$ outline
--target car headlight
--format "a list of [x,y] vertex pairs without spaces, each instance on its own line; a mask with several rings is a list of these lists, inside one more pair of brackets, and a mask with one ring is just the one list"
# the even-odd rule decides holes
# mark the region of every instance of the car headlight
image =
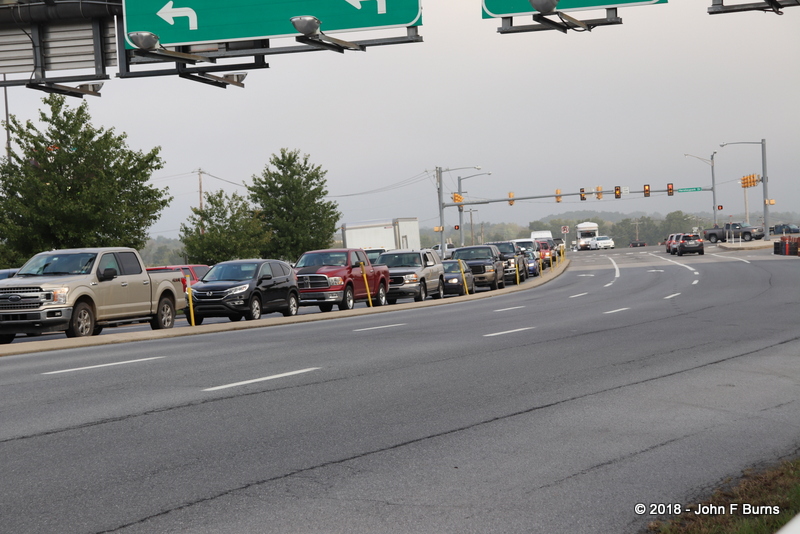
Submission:
[[245,292],[250,288],[249,284],[244,284],[227,290],[225,295],[228,296]]
[[344,281],[342,277],[329,277],[329,285],[332,286],[338,286],[343,285]]
[[452,284],[456,284],[460,283],[460,280],[457,278],[449,278],[451,279],[447,279],[447,283]]
[[490,265],[485,267],[485,272],[489,273],[490,272],[495,272],[495,268],[494,265]]
[[406,274],[408,275],[404,275],[404,283],[414,283],[418,282],[418,275],[416,274]]
[[67,299],[69,288],[67,287],[62,287],[52,291],[52,292],[46,296],[49,297],[44,304],[51,305],[63,305],[67,303]]

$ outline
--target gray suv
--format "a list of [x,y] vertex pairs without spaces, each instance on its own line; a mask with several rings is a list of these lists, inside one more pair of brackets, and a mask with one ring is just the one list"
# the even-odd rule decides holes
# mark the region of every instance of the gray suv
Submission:
[[469,266],[473,274],[476,286],[487,286],[494,290],[505,286],[504,271],[504,263],[505,257],[495,245],[484,244],[459,248],[453,252],[452,258],[464,260]]
[[375,264],[384,264],[389,268],[390,276],[390,281],[387,293],[387,302],[392,305],[400,298],[412,298],[417,302],[425,300],[429,294],[436,299],[442,298],[444,294],[444,269],[441,259],[434,250],[392,250],[383,253],[376,259]]

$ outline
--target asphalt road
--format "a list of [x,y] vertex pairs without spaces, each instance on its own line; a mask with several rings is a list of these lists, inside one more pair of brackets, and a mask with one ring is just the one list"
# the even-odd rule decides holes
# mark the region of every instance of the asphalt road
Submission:
[[[653,519],[650,504],[689,503],[744,469],[798,453],[800,418],[796,391],[800,380],[796,321],[798,258],[775,256],[768,250],[730,252],[709,246],[704,256],[669,257],[658,247],[573,253],[567,271],[542,286],[489,298],[425,307],[400,307],[384,313],[330,315],[331,320],[0,357],[0,455],[4,463],[0,500],[1,532],[383,533],[637,532]],[[636,504],[645,504],[646,514],[636,514]]]

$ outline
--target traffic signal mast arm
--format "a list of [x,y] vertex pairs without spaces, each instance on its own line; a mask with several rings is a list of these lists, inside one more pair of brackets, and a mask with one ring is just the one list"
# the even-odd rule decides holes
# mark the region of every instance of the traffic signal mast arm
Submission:
[[[463,206],[495,203],[502,202],[509,202],[510,197],[503,198],[476,200],[457,202],[443,203],[443,207]],[[569,196],[578,197],[582,194],[578,191],[573,193],[562,192],[558,194],[552,193],[543,195],[521,196],[514,196],[513,201],[555,198],[557,196],[565,197]],[[615,191],[614,189],[597,191],[599,190],[588,190],[583,194],[592,195],[599,193],[613,195]],[[669,193],[667,188],[661,190],[650,188],[650,193]],[[629,191],[630,194],[645,194],[645,189],[637,191]],[[702,188],[703,191],[709,191],[712,189],[711,188]]]

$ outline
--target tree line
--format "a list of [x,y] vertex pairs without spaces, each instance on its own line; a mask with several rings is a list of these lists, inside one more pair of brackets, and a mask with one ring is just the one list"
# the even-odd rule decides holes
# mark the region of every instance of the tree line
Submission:
[[[19,267],[34,254],[46,250],[70,248],[121,246],[143,249],[148,241],[148,231],[172,200],[168,187],[161,189],[148,183],[154,172],[164,167],[158,146],[146,152],[129,149],[125,134],[93,126],[86,102],[75,108],[67,107],[65,96],[52,94],[42,99],[46,107],[38,113],[42,130],[29,120],[22,122],[13,114],[5,124],[11,143],[0,165],[0,268]],[[338,204],[324,199],[327,194],[325,171],[298,151],[285,148],[270,157],[261,174],[252,176],[245,195],[218,192],[206,194],[204,209],[192,208],[192,214],[179,230],[184,249],[180,253],[188,262],[210,264],[236,258],[259,257],[293,260],[306,250],[331,246],[339,217]],[[162,250],[159,259],[172,258]]]

